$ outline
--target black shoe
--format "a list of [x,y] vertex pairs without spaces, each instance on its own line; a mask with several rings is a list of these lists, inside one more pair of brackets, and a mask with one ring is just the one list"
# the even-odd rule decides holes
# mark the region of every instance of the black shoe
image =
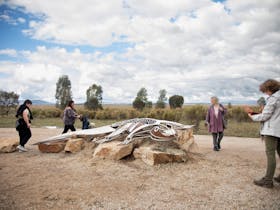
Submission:
[[220,151],[221,148],[220,143],[219,145],[218,143],[217,147]]
[[280,175],[276,177],[274,177],[274,181],[278,182],[279,184],[280,182]]
[[215,151],[219,151],[218,147],[214,147],[213,150]]
[[254,180],[254,182],[253,183],[258,186],[269,188],[273,188],[274,187],[273,182],[272,180],[268,180],[265,178],[263,178],[259,180]]

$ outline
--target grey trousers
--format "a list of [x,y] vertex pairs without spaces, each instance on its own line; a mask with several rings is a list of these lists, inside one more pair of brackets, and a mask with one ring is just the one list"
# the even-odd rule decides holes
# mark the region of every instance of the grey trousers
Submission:
[[214,148],[219,149],[220,149],[220,144],[223,137],[223,132],[220,132],[216,133],[212,133],[213,139],[213,144]]

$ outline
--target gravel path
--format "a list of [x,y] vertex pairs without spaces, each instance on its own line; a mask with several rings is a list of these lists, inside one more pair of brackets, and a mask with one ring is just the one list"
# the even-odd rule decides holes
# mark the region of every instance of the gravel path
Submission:
[[[0,154],[0,209],[86,209],[178,209],[280,209],[280,185],[276,183],[274,189],[265,189],[252,184],[253,179],[262,177],[265,171],[266,163],[264,148],[264,144],[260,139],[250,138],[224,137],[222,144],[222,150],[218,152],[212,151],[212,136],[194,136],[200,148],[200,153],[187,162],[154,166],[149,166],[139,160],[132,160],[110,161],[105,160],[93,161],[90,147],[77,154],[68,154],[64,153],[54,154],[45,154],[40,152],[37,147],[31,144],[48,137],[61,133],[62,129],[32,128],[33,135],[26,148],[30,150],[26,153],[18,153]],[[0,138],[7,137],[17,138],[16,130],[0,128]],[[277,173],[280,173],[280,161],[277,157]]]

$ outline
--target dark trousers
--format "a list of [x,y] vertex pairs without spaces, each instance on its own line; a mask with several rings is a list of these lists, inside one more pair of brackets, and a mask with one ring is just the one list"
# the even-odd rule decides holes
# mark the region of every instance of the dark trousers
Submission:
[[66,125],[65,124],[64,129],[62,133],[66,133],[69,129],[72,131],[76,131],[75,127],[73,126],[75,125]]
[[269,136],[264,136],[265,144],[265,148],[267,159],[267,166],[265,178],[269,180],[272,180],[275,172],[276,166],[276,162],[275,151],[277,151],[279,158],[280,156],[280,139],[279,137]]
[[19,131],[20,141],[20,145],[24,147],[24,146],[28,141],[31,137],[32,136],[31,131],[32,130],[25,125],[23,125],[20,129],[19,127],[18,133]]
[[220,149],[221,148],[220,145],[221,141],[223,137],[223,132],[219,132],[217,133],[212,133],[213,139],[213,143],[214,149]]

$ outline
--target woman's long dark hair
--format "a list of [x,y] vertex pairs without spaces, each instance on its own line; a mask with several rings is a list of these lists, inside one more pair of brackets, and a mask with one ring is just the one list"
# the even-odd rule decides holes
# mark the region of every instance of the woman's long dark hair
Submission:
[[73,100],[70,100],[67,105],[69,107],[75,111],[76,111],[73,106],[74,102]]
[[28,109],[30,114],[30,119],[33,119],[33,116],[31,111],[28,106],[25,105],[30,104],[32,104],[32,101],[28,99],[27,100],[26,99],[22,105],[21,104],[17,111],[16,115],[17,119],[20,115],[21,117],[23,112],[25,109]]
[[25,100],[23,104],[25,105],[30,104],[32,104],[32,101],[28,99],[26,100]]

